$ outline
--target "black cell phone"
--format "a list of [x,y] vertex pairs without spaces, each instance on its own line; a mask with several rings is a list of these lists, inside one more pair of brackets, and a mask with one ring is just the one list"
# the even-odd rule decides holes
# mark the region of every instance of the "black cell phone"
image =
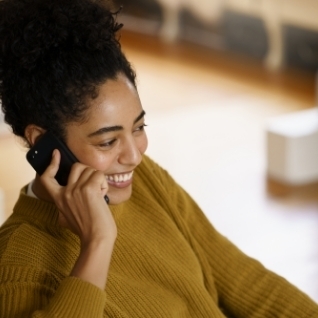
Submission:
[[64,186],[67,184],[68,178],[72,165],[76,162],[78,162],[78,160],[65,144],[61,140],[56,137],[50,132],[46,132],[35,144],[28,152],[26,155],[27,160],[38,174],[42,175],[50,163],[52,159],[52,154],[54,149],[58,149],[61,153],[61,157],[60,166],[55,178],[60,185]]
[[[58,149],[60,151],[61,157],[59,169],[55,177],[55,178],[61,186],[67,185],[68,179],[72,166],[75,162],[79,162],[75,156],[69,149],[64,142],[63,142],[53,134],[47,130],[35,144],[27,153],[26,156],[27,160],[38,174],[42,175],[50,163],[52,159],[52,154],[54,149]],[[105,201],[109,204],[109,198],[105,195]]]

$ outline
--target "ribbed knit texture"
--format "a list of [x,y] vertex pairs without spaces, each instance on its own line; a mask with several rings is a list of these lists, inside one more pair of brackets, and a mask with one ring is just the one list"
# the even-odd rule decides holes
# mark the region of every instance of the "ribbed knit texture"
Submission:
[[192,199],[172,179],[167,173],[144,155],[143,161],[134,174],[133,193],[130,200],[120,205],[111,207],[118,229],[118,235],[112,258],[108,279],[105,291],[79,279],[68,276],[79,254],[79,239],[69,231],[57,225],[58,212],[54,205],[26,196],[24,188],[11,216],[0,230],[0,318],[54,317],[63,318],[84,318],[121,317],[145,318],[154,317],[171,318],[271,317],[288,317],[297,318],[318,317],[318,306],[307,296],[281,278],[265,269],[261,264],[245,255],[215,230]]

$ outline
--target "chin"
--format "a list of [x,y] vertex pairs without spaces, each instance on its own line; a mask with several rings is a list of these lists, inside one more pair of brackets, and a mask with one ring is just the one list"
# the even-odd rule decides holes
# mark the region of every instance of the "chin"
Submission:
[[107,195],[109,196],[110,202],[109,204],[112,205],[117,205],[126,201],[130,199],[132,192],[132,188],[130,185],[130,187],[123,189],[111,189],[114,191],[109,191]]

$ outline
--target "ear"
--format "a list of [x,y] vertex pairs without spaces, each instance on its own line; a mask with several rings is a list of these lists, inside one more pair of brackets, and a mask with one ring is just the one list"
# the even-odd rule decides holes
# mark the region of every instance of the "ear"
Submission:
[[24,135],[26,139],[31,147],[35,144],[39,137],[41,137],[46,131],[46,130],[36,125],[30,124],[25,129]]

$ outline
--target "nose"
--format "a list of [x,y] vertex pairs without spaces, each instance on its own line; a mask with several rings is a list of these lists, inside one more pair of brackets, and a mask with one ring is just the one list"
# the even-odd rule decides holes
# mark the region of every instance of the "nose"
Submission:
[[138,165],[141,161],[142,159],[142,155],[137,143],[135,139],[132,137],[133,138],[126,139],[123,143],[118,158],[118,162],[123,165],[129,165],[134,167]]

